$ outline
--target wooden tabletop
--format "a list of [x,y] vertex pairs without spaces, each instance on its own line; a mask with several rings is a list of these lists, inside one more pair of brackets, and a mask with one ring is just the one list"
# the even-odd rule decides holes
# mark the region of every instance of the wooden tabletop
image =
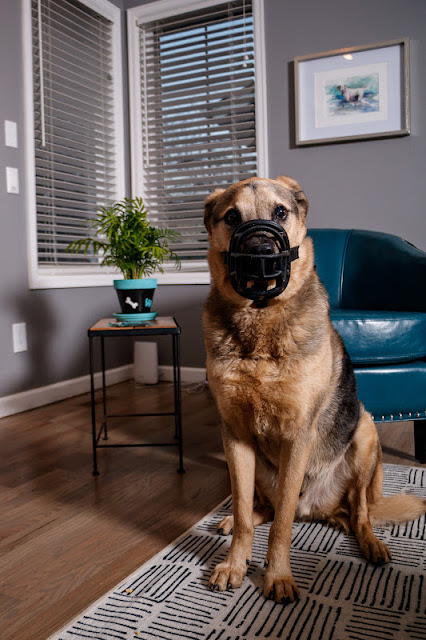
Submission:
[[176,321],[173,317],[162,316],[158,316],[153,320],[144,322],[141,324],[134,324],[136,325],[126,324],[121,326],[119,321],[115,317],[101,319],[97,322],[89,329],[89,333],[94,332],[116,331],[123,332],[135,331],[152,332],[156,332],[164,330],[175,330],[179,332],[180,328]]

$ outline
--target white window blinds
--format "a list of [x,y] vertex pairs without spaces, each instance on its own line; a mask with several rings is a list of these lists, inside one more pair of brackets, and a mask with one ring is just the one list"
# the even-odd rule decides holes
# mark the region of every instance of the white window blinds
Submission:
[[98,208],[116,199],[118,194],[116,103],[115,98],[113,44],[113,22],[78,0],[32,0],[32,35],[35,175],[36,191],[36,240],[38,265],[98,265],[98,257],[66,253],[65,248],[71,241],[87,235],[89,219],[94,217]]
[[140,79],[142,162],[142,175],[134,189],[136,195],[142,195],[153,220],[181,232],[181,237],[173,247],[186,267],[206,258],[207,236],[203,223],[204,199],[211,190],[257,174],[256,132],[255,127],[255,66],[252,4],[250,0],[237,0],[169,18],[139,24],[140,50]]

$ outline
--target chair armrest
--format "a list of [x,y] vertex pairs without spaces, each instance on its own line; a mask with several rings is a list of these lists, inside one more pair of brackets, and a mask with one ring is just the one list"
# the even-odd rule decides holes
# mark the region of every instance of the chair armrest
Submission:
[[353,230],[348,243],[344,263],[342,293],[342,308],[351,309],[409,311],[426,311],[426,253],[400,238],[390,234],[358,230]]

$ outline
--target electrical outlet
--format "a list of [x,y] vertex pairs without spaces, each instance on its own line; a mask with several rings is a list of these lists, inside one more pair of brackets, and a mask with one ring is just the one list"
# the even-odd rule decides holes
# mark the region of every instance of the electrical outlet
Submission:
[[12,325],[13,337],[13,349],[14,353],[22,352],[27,351],[28,347],[27,344],[27,340],[26,323],[16,323]]

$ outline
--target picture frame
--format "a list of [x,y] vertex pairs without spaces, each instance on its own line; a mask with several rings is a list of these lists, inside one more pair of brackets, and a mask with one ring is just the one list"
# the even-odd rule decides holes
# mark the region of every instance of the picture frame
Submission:
[[295,140],[297,146],[321,144],[409,135],[410,131],[409,90],[409,38],[404,38],[367,45],[340,49],[296,57],[294,61],[295,103]]

